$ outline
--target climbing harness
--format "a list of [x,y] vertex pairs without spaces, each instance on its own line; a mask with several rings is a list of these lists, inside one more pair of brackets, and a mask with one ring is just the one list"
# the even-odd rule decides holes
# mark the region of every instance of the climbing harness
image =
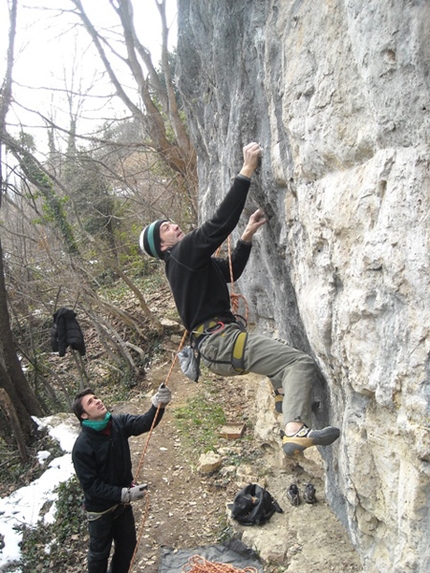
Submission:
[[[245,348],[248,335],[245,329],[246,325],[245,319],[241,316],[237,316],[235,322],[230,319],[223,320],[216,317],[203,323],[194,329],[191,334],[191,345],[193,348],[193,338],[194,340],[194,348],[198,351],[199,355],[209,362],[216,364],[231,364],[236,371],[241,374],[247,373],[244,368]],[[231,324],[238,326],[238,332],[233,347],[230,361],[215,360],[206,356],[201,352],[200,347],[203,341],[207,337],[215,334],[219,334],[225,330]]]
[[281,413],[282,413],[283,400],[284,396],[284,391],[282,387],[281,388],[275,389],[272,394],[274,398],[275,404],[275,408],[276,412]]
[[95,512],[85,511],[85,514],[88,521],[95,521],[104,515],[111,513],[115,511],[119,505],[120,504],[115,504],[106,510],[102,512]]
[[200,337],[214,334],[219,333],[225,328],[225,324],[224,320],[216,317],[204,322],[195,328],[192,332],[196,338]]
[[232,356],[232,364],[236,371],[243,373],[246,372],[244,368],[245,347],[248,335],[247,331],[241,331],[238,335],[234,344]]

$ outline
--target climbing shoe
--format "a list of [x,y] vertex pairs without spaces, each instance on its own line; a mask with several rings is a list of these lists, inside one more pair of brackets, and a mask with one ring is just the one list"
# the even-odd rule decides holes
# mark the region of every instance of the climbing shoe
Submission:
[[282,388],[278,389],[274,389],[273,394],[275,401],[275,409],[277,413],[282,413],[283,400],[284,396],[284,392]]
[[300,493],[299,489],[297,485],[293,483],[288,488],[286,492],[286,495],[291,504],[291,505],[296,506],[300,505]]
[[311,504],[315,504],[317,501],[316,496],[316,492],[315,488],[312,483],[309,483],[305,485],[303,492],[303,498],[306,503]]
[[320,430],[314,430],[303,425],[297,433],[291,436],[289,436],[282,432],[283,452],[288,456],[293,456],[299,454],[309,447],[314,446],[327,446],[334,442],[340,436],[340,431],[337,427],[330,426]]

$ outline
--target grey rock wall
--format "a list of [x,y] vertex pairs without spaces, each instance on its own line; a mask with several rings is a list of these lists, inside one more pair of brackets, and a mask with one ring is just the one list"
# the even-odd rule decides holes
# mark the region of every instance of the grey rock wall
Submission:
[[323,375],[315,395],[322,404],[316,414],[317,425],[329,420],[342,428],[342,439],[326,453],[327,494],[333,509],[349,531],[367,572],[430,572],[429,522],[430,482],[429,398],[430,386],[430,297],[429,278],[430,194],[430,2],[426,0],[207,0],[179,0],[179,81],[198,158],[201,217],[211,213],[241,165],[242,146],[252,140],[260,141],[264,150],[262,164],[253,181],[246,215],[258,204],[263,207],[270,221],[257,237],[247,272],[240,283],[259,329],[279,335],[315,356]]

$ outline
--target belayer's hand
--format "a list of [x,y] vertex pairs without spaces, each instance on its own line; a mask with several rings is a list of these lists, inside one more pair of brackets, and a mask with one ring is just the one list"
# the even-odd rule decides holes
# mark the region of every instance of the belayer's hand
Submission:
[[170,402],[172,397],[170,389],[162,383],[158,389],[156,394],[152,397],[151,401],[154,407],[158,407],[159,405],[163,408]]
[[141,485],[137,485],[129,488],[122,488],[121,497],[121,503],[130,503],[131,501],[135,501],[143,498],[147,487],[146,483]]

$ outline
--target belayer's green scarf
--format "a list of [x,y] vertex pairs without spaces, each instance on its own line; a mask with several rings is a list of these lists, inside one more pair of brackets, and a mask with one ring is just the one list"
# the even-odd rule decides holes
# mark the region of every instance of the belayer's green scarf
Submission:
[[83,425],[97,431],[100,431],[105,430],[111,418],[111,413],[107,412],[105,415],[103,420],[88,420],[86,419],[82,421],[82,425]]

